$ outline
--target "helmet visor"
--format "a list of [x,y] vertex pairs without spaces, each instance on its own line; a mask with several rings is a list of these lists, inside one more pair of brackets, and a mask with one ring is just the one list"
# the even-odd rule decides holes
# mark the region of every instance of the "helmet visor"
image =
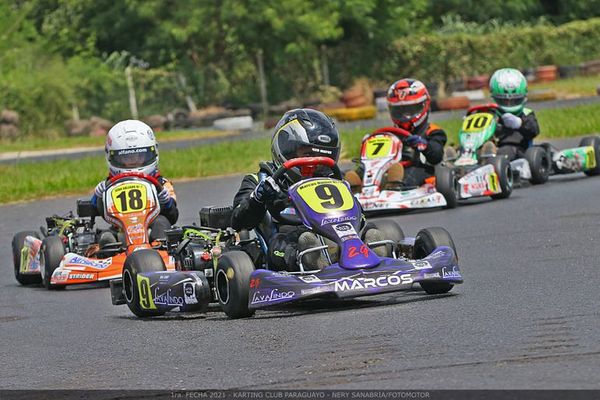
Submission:
[[156,161],[157,157],[156,148],[152,146],[150,147],[132,149],[126,149],[110,151],[109,157],[109,161],[111,165],[117,168],[132,169],[144,167],[149,165]]
[[502,107],[512,107],[519,106],[523,104],[525,100],[524,96],[502,97],[494,96],[494,99],[497,104]]
[[337,147],[327,146],[313,145],[293,140],[281,140],[279,143],[280,150],[283,157],[287,160],[304,157],[328,157],[337,162],[339,155],[339,150]]
[[425,108],[425,101],[420,103],[413,104],[407,105],[390,105],[389,107],[391,118],[394,120],[399,120],[403,122],[407,122],[412,120],[422,114]]

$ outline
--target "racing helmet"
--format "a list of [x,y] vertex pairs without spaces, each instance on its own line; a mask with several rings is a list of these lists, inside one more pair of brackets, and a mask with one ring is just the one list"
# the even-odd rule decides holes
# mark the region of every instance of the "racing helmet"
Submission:
[[118,123],[111,128],[107,134],[105,146],[106,158],[109,170],[111,176],[126,172],[141,172],[150,175],[154,175],[158,169],[159,156],[158,149],[154,133],[148,125],[138,120],[125,120]]
[[431,99],[427,89],[421,81],[413,79],[402,79],[393,83],[388,90],[387,97],[387,102],[390,116],[395,125],[412,133],[418,127],[427,121],[430,110]]
[[[331,118],[322,112],[311,109],[294,109],[285,113],[276,126],[271,145],[272,159],[276,166],[279,167],[288,160],[303,157],[329,157],[337,163],[339,156],[341,143],[339,133],[335,124]],[[302,176],[299,168],[293,168],[286,174],[292,182],[298,181]]]
[[527,100],[527,80],[520,71],[512,68],[503,68],[495,72],[490,79],[489,87],[492,99],[498,104],[500,110],[506,113],[510,113],[518,115],[522,112]]

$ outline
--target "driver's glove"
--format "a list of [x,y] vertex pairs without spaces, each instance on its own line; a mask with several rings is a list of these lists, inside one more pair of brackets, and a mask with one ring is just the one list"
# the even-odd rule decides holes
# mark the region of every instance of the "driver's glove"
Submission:
[[418,135],[410,135],[412,136],[408,136],[405,140],[405,143],[409,146],[419,151],[423,151],[427,149],[428,143],[428,141],[424,138]]
[[266,202],[270,202],[278,198],[278,197],[281,192],[281,190],[279,186],[272,177],[268,177],[259,183],[250,196],[253,199],[259,203],[263,204]]
[[170,193],[170,192],[167,188],[163,188],[158,194],[158,199],[161,206],[166,207],[164,206],[169,206],[172,200]]
[[506,113],[501,116],[502,120],[502,124],[506,127],[510,129],[519,129],[522,125],[522,119],[510,113]]

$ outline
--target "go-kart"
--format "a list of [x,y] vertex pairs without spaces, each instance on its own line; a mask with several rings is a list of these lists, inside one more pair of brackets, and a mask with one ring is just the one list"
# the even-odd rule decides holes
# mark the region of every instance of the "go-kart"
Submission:
[[[129,255],[142,249],[159,249],[164,245],[158,242],[149,243],[149,226],[159,214],[160,210],[156,191],[161,189],[161,185],[154,177],[139,173],[124,173],[112,177],[109,181],[101,202],[104,209],[105,219],[114,226],[119,228],[121,242],[113,241],[100,246],[98,238],[102,233],[95,229],[96,208],[90,201],[82,200],[77,201],[77,218],[71,213],[63,217],[55,216],[46,218],[47,228],[40,228],[43,238],[35,231],[18,232],[12,239],[15,278],[23,285],[41,283],[48,289],[63,289],[69,285],[91,283],[109,280],[120,276]],[[173,264],[165,250],[153,250],[173,270]]]
[[166,231],[166,250],[174,262],[175,270],[167,271],[163,259],[152,252],[138,251],[130,256],[121,276],[110,281],[112,305],[127,304],[130,310],[138,317],[150,317],[163,315],[167,312],[203,312],[209,304],[218,302],[214,279],[218,261],[222,254],[229,251],[243,251],[250,255],[257,263],[262,259],[256,238],[250,238],[247,232],[238,233],[229,227],[231,219],[232,207],[212,207],[203,208],[200,212],[200,226],[193,225],[173,228]]
[[[359,237],[362,216],[360,204],[353,196],[347,183],[333,178],[310,178],[294,184],[288,192],[293,207],[271,217],[284,225],[305,225],[320,237],[322,245],[302,250],[298,254],[298,270],[294,272],[270,271],[268,264],[256,261],[266,259],[260,256],[254,257],[252,250],[260,249],[266,242],[259,232],[255,238],[245,237],[229,229],[215,229],[205,226],[174,229],[167,234],[168,246],[176,261],[177,271],[165,271],[161,258],[139,250],[130,257],[131,263],[125,266],[121,283],[114,281],[113,304],[127,303],[133,314],[141,317],[156,316],[171,311],[185,312],[202,310],[215,300],[230,318],[250,317],[256,309],[316,297],[356,297],[410,289],[414,283],[419,283],[428,294],[446,293],[463,281],[457,262],[455,246],[448,232],[439,227],[420,230],[415,238],[406,238],[398,225],[392,221],[379,221],[369,224],[383,232],[387,239],[365,244]],[[337,169],[332,159],[325,157],[310,157],[289,160],[272,175],[278,181],[289,168],[301,167],[303,176],[310,176],[318,164]],[[303,256],[311,252],[323,252],[330,264],[321,270],[302,263]],[[333,241],[338,249],[338,260],[332,260],[325,239]],[[384,246],[388,257],[378,257],[372,249]]]
[[[548,143],[543,143],[535,145],[531,144],[527,149],[524,157],[510,161],[510,165],[513,172],[513,180],[518,181],[528,181],[532,184],[544,184],[550,175],[583,172],[587,175],[591,176],[600,174],[600,137],[590,136],[581,139],[579,147],[575,148],[560,150]],[[483,154],[482,150],[486,142],[493,142],[496,128],[499,118],[498,106],[492,103],[472,107],[468,110],[459,135],[461,147],[461,156],[454,161],[454,165],[467,165],[477,163],[478,158],[484,159],[494,157],[493,153]],[[491,150],[496,146],[489,146]]]
[[388,170],[394,165],[399,163],[406,168],[411,166],[411,160],[402,160],[403,140],[412,134],[403,129],[395,127],[383,127],[363,137],[361,148],[361,158],[357,162],[362,173],[362,182],[361,191],[356,195],[365,213],[377,211],[405,209],[417,209],[439,207],[454,208],[457,204],[457,198],[454,175],[452,170],[444,166],[435,166],[435,178],[426,180],[423,185],[416,187],[385,188],[385,181]]
[[505,156],[497,156],[493,153],[483,153],[482,149],[484,144],[493,138],[498,118],[490,112],[482,112],[489,110],[481,106],[476,106],[469,109],[459,132],[459,138],[460,148],[457,157],[447,159],[445,163],[454,170],[456,177],[457,196],[458,200],[489,196],[493,199],[499,199],[508,198],[512,193],[514,179],[512,165]]

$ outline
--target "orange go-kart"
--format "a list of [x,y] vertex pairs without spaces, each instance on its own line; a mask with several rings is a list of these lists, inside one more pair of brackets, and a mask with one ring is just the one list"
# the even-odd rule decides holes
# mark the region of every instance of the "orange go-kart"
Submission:
[[[46,218],[47,229],[41,228],[43,239],[36,231],[25,231],[14,235],[12,243],[15,278],[23,285],[41,283],[48,289],[64,289],[67,285],[94,283],[120,277],[127,257],[137,249],[157,249],[168,270],[174,269],[174,265],[163,244],[159,242],[150,243],[149,234],[149,227],[159,214],[160,210],[157,194],[163,188],[155,177],[141,173],[132,172],[116,175],[110,179],[105,192],[97,207],[90,201],[80,199],[77,203],[78,219],[71,213],[64,217],[55,216]],[[103,232],[95,228],[95,218],[98,214],[98,209],[104,209],[104,217],[118,232],[117,239],[100,244],[98,239]]]

